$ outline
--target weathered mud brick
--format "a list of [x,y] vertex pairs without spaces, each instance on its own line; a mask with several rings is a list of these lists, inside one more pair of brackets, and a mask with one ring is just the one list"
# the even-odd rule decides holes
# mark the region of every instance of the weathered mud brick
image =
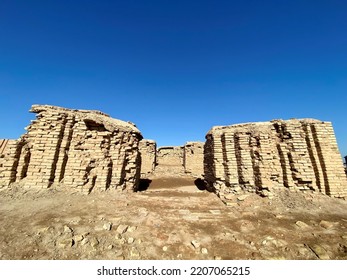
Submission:
[[[25,185],[33,187],[49,187],[55,183],[63,183],[70,187],[79,188],[84,191],[104,190],[122,185],[130,178],[131,183],[126,186],[135,191],[138,185],[140,171],[138,159],[139,155],[138,146],[142,136],[139,130],[131,123],[114,119],[105,114],[98,111],[74,110],[45,105],[33,105],[30,111],[37,114],[37,119],[27,127],[27,132],[20,140],[13,142],[13,148],[9,149],[8,141],[0,141],[0,154],[4,154],[0,160],[0,185],[5,186],[15,182],[20,182],[25,179]],[[111,142],[116,142],[118,147],[111,146]],[[113,172],[120,170],[115,177]],[[4,166],[5,161],[8,168]]]
[[220,195],[238,190],[255,191],[264,195],[275,188],[286,188],[317,191],[336,197],[347,197],[347,181],[332,125],[331,123],[310,119],[297,120],[293,119],[288,121],[276,120],[269,122],[240,124],[220,127],[213,127],[206,136],[204,156],[204,165],[205,179],[208,183],[210,188],[215,190]]

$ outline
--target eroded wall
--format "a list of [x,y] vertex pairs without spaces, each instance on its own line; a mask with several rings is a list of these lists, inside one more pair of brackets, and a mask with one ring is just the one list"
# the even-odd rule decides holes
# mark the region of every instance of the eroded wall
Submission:
[[155,175],[158,176],[180,176],[184,174],[183,158],[184,150],[183,152],[183,147],[179,146],[169,146],[165,147],[161,147],[157,149],[157,162],[155,170]]
[[141,177],[146,178],[146,177],[154,172],[156,165],[156,142],[152,140],[144,139],[140,141],[139,146],[139,150],[141,158]]
[[30,111],[37,114],[37,119],[33,121],[27,129],[27,133],[7,148],[8,153],[3,159],[3,166],[0,170],[0,185],[7,185],[17,182],[22,182],[25,187],[48,187],[55,183],[63,183],[67,186],[80,189],[88,193],[93,190],[105,190],[109,188],[118,189],[137,189],[140,173],[140,160],[138,146],[142,137],[138,129],[131,123],[116,120],[98,111],[71,110],[53,106],[46,106],[34,105]]
[[157,160],[158,166],[183,166],[183,147],[179,146],[172,146],[168,147],[160,147],[157,151]]
[[337,197],[345,197],[347,193],[346,177],[344,173],[341,155],[340,155],[331,122],[323,122],[316,120],[304,119],[287,121],[277,120],[269,122],[244,124],[221,127],[215,127],[207,134],[205,147],[204,164],[205,178],[209,185],[221,196],[233,192],[237,192],[241,190],[255,191],[262,194],[267,195],[275,188],[284,188],[303,190],[313,190]]
[[[1,139],[0,142],[0,188],[8,185],[8,178],[10,178],[15,177],[17,172],[16,171],[19,163],[19,159],[18,154],[20,151],[20,147],[22,146],[22,142],[21,140],[17,140]],[[24,170],[23,169],[19,172],[23,172]]]
[[187,142],[184,147],[184,159],[183,157],[185,173],[189,174],[196,177],[202,177],[202,176],[204,172],[204,143],[202,142]]

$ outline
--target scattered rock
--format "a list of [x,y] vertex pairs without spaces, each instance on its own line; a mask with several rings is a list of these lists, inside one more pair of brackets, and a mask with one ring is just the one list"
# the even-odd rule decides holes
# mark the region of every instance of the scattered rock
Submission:
[[344,236],[341,236],[342,239],[347,239],[347,235],[342,235]]
[[89,242],[90,242],[90,245],[94,248],[96,248],[99,244],[99,240],[97,238],[93,237],[92,237]]
[[330,258],[325,249],[319,245],[309,245],[309,247],[315,254],[319,259],[324,260],[330,260]]
[[249,196],[250,195],[241,195],[237,197],[238,202],[239,201],[243,201],[246,200]]
[[112,250],[113,249],[113,245],[109,245],[107,248],[108,250]]
[[202,254],[207,255],[208,253],[208,249],[206,248],[202,248],[201,251]]
[[109,231],[112,229],[112,223],[110,222],[108,222],[104,224],[103,227],[104,230]]
[[220,256],[214,256],[214,260],[222,260],[222,257]]
[[64,226],[64,233],[72,233],[73,231],[69,226],[65,225]]
[[89,243],[89,238],[84,238],[81,242],[82,247],[83,246]]
[[334,223],[327,221],[322,220],[319,224],[320,226],[326,229],[330,229],[334,227]]
[[120,251],[115,251],[115,259],[118,260],[124,259],[123,252],[122,250],[118,250]]
[[235,196],[234,194],[228,194],[224,195],[225,199],[228,200],[232,200],[236,197]]
[[263,193],[262,191],[263,196],[267,197],[270,201],[271,200],[274,198],[274,194],[268,190],[263,190]]
[[138,229],[137,228],[136,226],[132,226],[128,227],[128,228],[127,232],[134,232]]
[[345,256],[347,253],[347,245],[343,244],[339,244],[339,249]]
[[84,238],[84,236],[82,235],[78,235],[74,236],[74,241],[77,242],[81,242]]
[[138,258],[140,257],[140,253],[139,251],[136,247],[132,247],[130,251],[130,257],[134,258]]
[[124,238],[120,238],[122,239],[116,240],[116,241],[118,245],[123,245],[127,242],[126,241]]
[[123,238],[121,234],[116,234],[115,239],[117,240],[121,240]]
[[310,255],[311,253],[312,255],[312,251],[304,245],[303,245],[299,247],[298,250],[298,254],[302,256],[306,256],[305,257]]
[[295,224],[300,228],[305,228],[309,227],[309,225],[301,221],[297,221]]
[[128,237],[127,243],[130,244],[134,243],[135,239],[131,237],[129,239]]
[[71,238],[63,238],[56,241],[56,243],[57,247],[62,248],[68,248],[73,246],[74,244],[74,240]]
[[262,242],[262,246],[263,244],[264,246],[268,244],[272,241],[274,241],[274,238],[270,236],[266,237]]
[[191,242],[191,243],[195,249],[198,249],[201,245],[198,241],[194,240],[192,241]]
[[161,249],[165,252],[169,251],[168,250],[168,247],[166,246],[165,246]]
[[117,229],[117,231],[119,234],[123,234],[126,233],[129,227],[128,225],[119,225]]

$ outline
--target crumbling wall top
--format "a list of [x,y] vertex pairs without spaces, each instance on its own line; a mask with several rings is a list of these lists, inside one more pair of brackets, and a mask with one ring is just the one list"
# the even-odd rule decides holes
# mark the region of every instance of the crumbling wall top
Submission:
[[274,124],[275,123],[293,123],[297,122],[309,124],[327,123],[329,122],[323,122],[319,120],[307,118],[303,118],[305,119],[293,119],[287,120],[277,119],[265,122],[253,122],[237,124],[224,126],[215,126],[209,131],[208,131],[207,135],[213,134],[219,132],[223,133],[226,130],[232,129],[241,132],[249,131],[250,127],[255,131],[260,131],[260,130],[264,132],[264,129],[266,129],[266,126],[270,126]]
[[204,145],[204,142],[198,141],[188,141],[190,142],[186,142],[185,146],[202,145]]
[[56,106],[44,105],[32,105],[30,112],[39,114],[44,112],[53,113],[61,113],[73,116],[78,116],[82,120],[86,122],[91,122],[99,125],[103,125],[107,131],[113,132],[116,131],[123,131],[135,133],[139,135],[142,138],[141,132],[139,130],[136,125],[130,122],[127,122],[112,118],[108,115],[99,111],[95,110],[81,110],[69,109]]
[[163,147],[159,147],[158,150],[158,151],[165,150],[176,150],[183,149],[183,147],[181,146],[161,146]]

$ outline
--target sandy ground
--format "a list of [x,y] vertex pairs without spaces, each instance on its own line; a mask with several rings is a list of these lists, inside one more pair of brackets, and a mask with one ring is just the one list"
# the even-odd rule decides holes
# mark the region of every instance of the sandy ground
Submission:
[[332,198],[319,194],[291,193],[287,191],[277,192],[272,200],[253,194],[235,196],[226,207],[215,194],[199,190],[191,177],[177,178],[166,178],[152,178],[142,192],[130,193],[112,191],[87,195],[69,192],[59,188],[36,191],[19,188],[0,191],[0,259],[6,260],[23,259],[155,259],[323,259],[347,259],[347,201]]

